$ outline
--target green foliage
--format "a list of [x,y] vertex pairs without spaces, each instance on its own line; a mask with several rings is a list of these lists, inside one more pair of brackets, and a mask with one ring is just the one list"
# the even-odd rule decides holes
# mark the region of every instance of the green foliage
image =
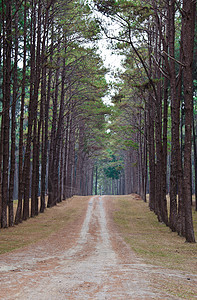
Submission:
[[118,6],[118,2],[115,0],[94,0],[95,3],[98,10],[102,13],[106,15],[114,15],[117,11]]
[[104,168],[104,170],[106,177],[114,179],[118,179],[120,174],[120,170],[118,170],[114,167],[112,166],[108,166],[110,167]]

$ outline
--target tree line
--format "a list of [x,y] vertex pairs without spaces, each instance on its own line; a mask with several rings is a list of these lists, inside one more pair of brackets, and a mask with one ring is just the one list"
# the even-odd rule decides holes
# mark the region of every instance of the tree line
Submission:
[[[83,195],[92,194],[93,186],[93,158],[102,146],[102,140],[105,133],[105,115],[110,111],[103,103],[101,99],[107,91],[107,84],[105,78],[106,70],[93,42],[98,38],[99,30],[98,25],[92,16],[88,6],[79,1],[33,0],[29,1],[9,0],[2,0],[0,14],[0,30],[1,34],[0,49],[1,96],[0,104],[0,215],[2,228],[13,225],[44,212],[45,208],[54,206],[55,204],[76,194]],[[17,199],[15,206],[13,200]]]
[[[192,217],[192,179],[196,166],[196,113],[195,109],[196,105],[195,89],[196,85],[196,59],[194,50],[196,55],[196,1],[183,0],[179,1],[115,1],[111,0],[107,1],[95,0],[95,4],[98,10],[110,20],[119,24],[119,32],[110,30],[105,25],[101,24],[104,31],[113,44],[114,50],[125,55],[124,64],[125,72],[120,76],[121,80],[117,87],[117,92],[113,98],[114,108],[114,116],[111,121],[112,134],[120,151],[124,151],[125,194],[135,192],[141,195],[146,202],[146,192],[149,191],[149,207],[156,213],[159,221],[164,223],[180,235],[185,237],[188,242],[195,242]],[[168,208],[166,195],[169,191],[170,197],[170,207]],[[192,160],[194,165],[194,171],[192,171]],[[192,141],[194,146],[192,152]]]

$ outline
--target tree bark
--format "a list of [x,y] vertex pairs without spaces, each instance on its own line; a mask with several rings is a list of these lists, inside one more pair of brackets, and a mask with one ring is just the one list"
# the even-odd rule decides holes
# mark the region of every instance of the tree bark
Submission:
[[195,209],[197,212],[197,155],[196,140],[196,134],[194,120],[194,113],[193,115],[193,138],[194,154],[194,160],[195,176]]
[[[7,227],[7,215],[8,193],[8,189],[9,155],[9,133],[10,121],[9,112],[11,93],[11,60],[12,38],[12,24],[10,16],[12,15],[11,8],[11,0],[7,0],[6,3],[6,18],[5,29],[3,37],[3,41],[4,45],[3,47],[5,67],[3,71],[4,72],[3,81],[3,159],[2,182],[2,217],[1,224],[2,228]],[[4,11],[4,1],[2,1],[3,9]]]
[[[14,224],[14,220],[13,199],[14,186],[15,166],[15,161],[16,133],[16,105],[18,93],[17,91],[18,85],[17,81],[18,81],[17,67],[18,65],[18,12],[16,12],[15,16],[15,20],[14,24],[15,28],[15,42],[14,40],[15,49],[14,68],[13,73],[14,71],[13,78],[14,82],[13,83],[13,90],[12,111],[11,132],[11,154],[10,171],[9,192],[9,226],[13,226]],[[16,4],[15,5],[17,10],[18,2],[17,0],[16,0]]]
[[[54,166],[55,160],[55,156],[56,152],[55,145],[55,141],[57,125],[57,117],[58,119],[57,111],[58,101],[59,83],[59,79],[60,67],[59,69],[60,62],[60,58],[58,55],[57,61],[57,65],[58,67],[56,71],[55,80],[55,91],[53,95],[53,114],[52,125],[50,142],[49,161],[48,180],[48,200],[47,207],[51,207],[55,205],[56,203],[55,194],[54,196],[55,191],[54,189],[58,188],[54,186],[54,180],[55,164]],[[58,42],[58,51],[60,51],[60,45]]]
[[26,79],[26,58],[27,42],[26,29],[27,31],[26,19],[27,11],[26,0],[25,0],[24,5],[24,32],[23,53],[23,70],[22,85],[21,100],[20,115],[20,119],[19,140],[19,171],[18,178],[19,176],[18,183],[18,202],[17,209],[15,217],[15,224],[17,224],[22,221],[22,200],[24,191],[23,178],[23,130],[24,110],[25,91]]
[[[34,96],[33,94],[34,99],[33,112],[34,110],[33,123],[33,153],[32,169],[31,192],[31,217],[33,217],[38,214],[38,197],[39,175],[39,163],[40,141],[40,127],[38,123],[38,98],[40,81],[41,65],[41,1],[39,0],[38,2],[37,17],[34,18],[34,25],[35,29],[37,26],[37,30],[35,33],[37,42],[36,49],[35,72],[34,79],[33,77],[34,85]],[[40,112],[40,117],[42,117],[42,106]],[[36,18],[37,20],[37,25],[36,22]]]
[[30,66],[31,70],[30,71],[30,95],[28,111],[28,129],[26,147],[24,161],[23,173],[24,195],[23,216],[23,220],[27,220],[29,217],[29,210],[30,186],[31,180],[30,182],[31,162],[31,153],[32,135],[34,119],[34,114],[35,96],[34,98],[35,88],[34,84],[35,76],[35,60],[36,38],[36,25],[35,21],[36,15],[36,3],[32,0],[31,5],[31,37],[30,58],[31,56]]
[[95,171],[95,195],[99,194],[98,193],[97,191],[98,189],[98,167],[96,164]]
[[[180,101],[177,97],[176,84],[176,80],[175,61],[172,59],[170,61],[171,74],[170,74],[171,108],[171,124],[172,122],[171,129],[171,162],[170,185],[170,210],[169,225],[172,231],[177,231],[177,194],[178,188],[177,184],[178,180],[178,171],[177,173],[178,167],[177,154],[180,148],[179,141],[179,119],[180,105]],[[169,4],[169,53],[171,57],[174,57],[175,53],[175,25],[174,21],[175,15],[175,1],[171,1]]]
[[183,45],[183,62],[184,66],[183,71],[184,102],[185,102],[185,140],[184,163],[183,181],[184,195],[185,218],[186,240],[188,242],[195,242],[194,232],[193,227],[192,212],[191,201],[191,151],[192,141],[191,143],[192,134],[193,102],[193,88],[192,65],[193,59],[194,37],[195,19],[196,5],[195,1],[189,0],[183,0],[183,17],[182,21]]
[[[44,120],[42,130],[42,145],[41,166],[41,201],[40,212],[43,213],[45,209],[46,205],[45,202],[46,180],[47,161],[48,151],[48,130],[49,132],[48,125],[49,111],[49,107],[51,92],[52,69],[51,67],[49,68],[48,75],[48,80],[46,84],[46,72],[47,56],[45,52],[45,38],[43,38],[43,52],[42,54],[43,62],[41,91],[41,95],[44,108],[43,107],[44,113]],[[53,16],[51,16],[51,35],[50,56],[50,64],[52,64],[53,56],[53,35],[54,37],[53,30],[54,24],[53,20]],[[48,5],[45,18],[45,27],[47,27],[48,23],[49,11],[48,11],[50,7]],[[46,86],[47,83],[47,88]]]

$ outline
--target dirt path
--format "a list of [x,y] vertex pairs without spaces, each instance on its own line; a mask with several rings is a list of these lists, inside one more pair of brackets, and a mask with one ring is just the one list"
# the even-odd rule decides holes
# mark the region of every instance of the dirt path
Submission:
[[78,226],[74,232],[73,228],[66,232],[63,229],[58,236],[54,236],[44,241],[0,257],[0,276],[1,280],[0,289],[0,299],[32,299],[41,300],[58,299],[137,299],[176,299],[171,296],[163,295],[149,286],[149,275],[152,271],[151,267],[146,265],[131,252],[112,229],[106,218],[107,198],[96,196],[91,198],[89,202],[85,219],[82,226]]

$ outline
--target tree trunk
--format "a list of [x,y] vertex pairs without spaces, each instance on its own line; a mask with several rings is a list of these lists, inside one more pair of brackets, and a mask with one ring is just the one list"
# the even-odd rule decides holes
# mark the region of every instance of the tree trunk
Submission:
[[79,125],[79,142],[78,140],[79,146],[77,154],[77,159],[76,176],[76,189],[77,195],[81,195],[82,191],[83,172],[83,157],[84,139],[84,125],[83,121],[80,120]]
[[[59,201],[59,192],[60,188],[59,173],[60,156],[61,148],[61,144],[63,136],[62,137],[63,131],[64,116],[64,112],[65,104],[64,106],[65,87],[64,88],[65,80],[65,56],[63,59],[62,65],[63,64],[62,68],[61,81],[61,94],[60,101],[59,116],[57,126],[57,132],[55,133],[54,148],[54,152],[53,156],[54,162],[54,179],[53,177],[54,182],[53,183],[55,188],[54,189],[54,195],[53,195],[55,203]],[[66,47],[64,44],[65,50],[66,53]]]
[[23,221],[29,218],[29,204],[30,190],[30,186],[31,180],[30,182],[31,162],[31,153],[32,135],[34,119],[34,114],[35,96],[34,98],[35,89],[34,82],[36,74],[35,73],[35,58],[36,36],[36,29],[35,25],[36,25],[35,21],[36,13],[36,5],[33,0],[32,0],[31,7],[32,10],[31,15],[31,44],[30,55],[31,59],[30,66],[31,70],[30,71],[30,97],[28,111],[28,129],[26,147],[24,161],[23,173],[24,193],[23,217]]
[[149,161],[149,205],[150,210],[156,211],[155,210],[155,153],[154,134],[154,109],[152,109],[152,104],[151,95],[149,96],[148,113],[148,141]]
[[[6,3],[6,17],[5,30],[3,35],[4,51],[4,57],[5,67],[3,71],[4,72],[3,81],[3,159],[2,182],[2,216],[1,225],[3,228],[7,227],[7,215],[8,193],[8,179],[9,157],[9,129],[10,125],[9,120],[9,110],[11,94],[11,59],[12,37],[12,24],[10,16],[11,16],[11,0],[7,0]],[[2,3],[4,9],[4,0]]]
[[[52,68],[49,68],[48,75],[48,85],[46,88],[46,69],[47,57],[45,51],[45,41],[43,38],[43,51],[42,56],[43,60],[42,77],[41,92],[41,96],[44,108],[44,121],[42,124],[42,147],[41,168],[41,201],[40,212],[43,213],[45,209],[46,206],[45,201],[46,179],[47,160],[48,152],[48,125],[49,111],[49,107],[51,92]],[[52,23],[51,36],[50,57],[50,62],[52,65],[53,47],[53,17],[50,18],[52,18],[51,23]],[[45,27],[47,26],[48,22],[48,11],[49,7],[47,8],[45,19]]]
[[[58,101],[59,81],[59,75],[60,71],[59,67],[60,61],[60,57],[58,57],[57,62],[58,69],[56,70],[55,83],[55,91],[53,97],[53,116],[51,134],[50,144],[49,161],[48,181],[48,200],[47,207],[51,207],[55,205],[56,204],[56,200],[54,195],[55,191],[54,189],[58,188],[54,186],[54,180],[55,164],[54,166],[55,160],[55,156],[56,152],[55,145],[55,141],[57,125],[57,109]],[[58,45],[58,51],[60,51],[60,45]]]
[[184,98],[185,106],[185,140],[184,163],[183,181],[184,193],[185,221],[186,237],[186,242],[195,242],[194,232],[193,227],[192,212],[191,201],[191,148],[192,144],[191,140],[192,134],[192,126],[193,110],[192,106],[193,102],[193,89],[192,66],[193,59],[194,37],[195,19],[196,3],[191,0],[183,0],[183,17],[182,21],[183,43],[183,62],[184,66],[183,73]]
[[[180,104],[180,100],[177,98],[176,83],[175,60],[171,59],[170,63],[171,71],[170,77],[171,103],[171,121],[172,125],[171,126],[171,162],[170,185],[170,210],[169,225],[172,231],[177,231],[177,192],[178,188],[177,184],[178,180],[178,168],[177,153],[180,147],[179,142],[179,120]],[[169,53],[171,57],[174,57],[175,53],[175,26],[174,22],[175,14],[175,1],[171,1],[169,5]]]
[[68,111],[66,119],[66,133],[65,140],[64,159],[64,167],[63,184],[63,200],[66,200],[66,191],[67,193],[66,189],[67,177],[68,161],[68,144],[69,128],[69,121],[70,117],[69,108]]
[[99,194],[98,193],[97,191],[98,189],[98,167],[96,164],[95,171],[95,195]]
[[195,176],[195,209],[197,212],[197,156],[196,141],[196,134],[195,130],[194,117],[194,113],[193,116],[193,137],[194,153],[194,160]]
[[20,119],[19,140],[19,173],[18,178],[19,176],[18,183],[18,202],[17,209],[15,217],[15,224],[17,224],[22,221],[22,200],[24,191],[23,178],[23,129],[24,109],[25,92],[26,72],[26,50],[27,44],[26,46],[27,41],[26,32],[26,17],[27,11],[26,0],[25,0],[24,5],[24,34],[23,55],[23,70],[22,87],[21,98]]
[[[1,124],[0,139],[0,170],[2,169],[2,165],[3,153],[3,115],[1,119]],[[1,227],[2,211],[2,172],[0,172],[0,225]]]
[[72,160],[73,143],[73,142],[71,138],[72,133],[73,135],[72,129],[70,129],[69,138],[68,144],[69,142],[68,149],[68,159],[67,170],[66,187],[66,198],[70,198],[72,193],[72,177],[73,179],[72,172],[72,165],[73,167]]
[[[162,89],[161,82],[160,80],[157,84],[157,94],[158,96],[155,103],[155,110],[156,114],[155,119],[155,132],[156,154],[155,175],[156,176],[155,181],[155,213],[157,214],[158,220],[159,222],[163,222],[162,213],[162,184],[161,175],[163,171],[162,166],[163,168],[163,157],[162,136]],[[161,52],[161,37],[156,37],[156,45],[155,54],[157,61],[158,59],[158,51]],[[155,78],[161,78],[161,74],[160,70],[157,65],[156,67],[155,65]],[[156,32],[156,35],[158,35],[158,32]]]
[[[40,81],[41,63],[41,52],[40,54],[41,48],[40,50],[41,42],[41,1],[39,0],[38,3],[37,20],[37,25],[36,23],[36,16],[34,19],[34,28],[36,28],[36,24],[37,26],[37,31],[35,34],[37,33],[36,38],[37,42],[36,51],[35,74],[34,79],[34,103],[33,107],[34,113],[33,119],[34,117],[33,123],[34,127],[33,128],[33,150],[32,173],[31,196],[31,217],[33,217],[38,214],[38,197],[39,175],[39,167],[40,133],[40,129],[38,123],[38,116],[37,118],[38,110],[38,97]],[[42,108],[40,111],[40,117],[42,114]]]
[[167,129],[168,121],[168,79],[166,78],[164,78],[164,97],[163,116],[163,157],[162,176],[162,217],[163,221],[167,226],[168,224],[168,218],[167,201],[166,197],[167,191],[167,133],[168,127]]
[[[15,142],[16,136],[16,115],[16,109],[17,95],[18,95],[17,91],[18,83],[17,85],[18,76],[17,72],[18,58],[18,12],[16,12],[15,19],[15,43],[14,41],[15,47],[14,70],[13,69],[14,74],[13,77],[14,75],[13,81],[14,79],[13,86],[13,93],[12,108],[12,112],[11,133],[11,154],[10,171],[9,192],[9,226],[13,226],[14,225],[14,221],[13,200],[14,184],[15,166],[15,154],[16,140]],[[16,1],[16,7],[17,9],[18,2],[17,0]]]

